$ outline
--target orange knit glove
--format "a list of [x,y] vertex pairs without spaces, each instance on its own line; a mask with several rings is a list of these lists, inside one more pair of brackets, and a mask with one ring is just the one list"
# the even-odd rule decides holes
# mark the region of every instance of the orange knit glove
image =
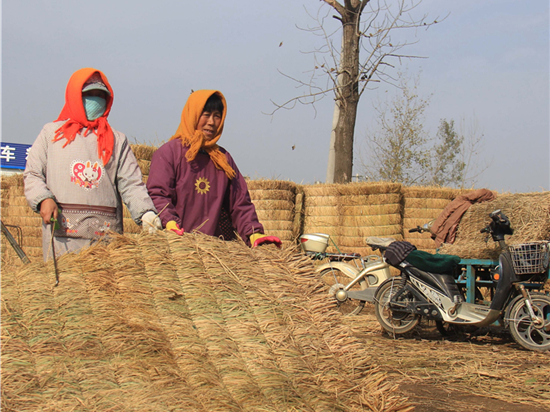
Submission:
[[262,244],[267,244],[272,243],[276,244],[278,248],[281,248],[282,243],[280,239],[278,237],[274,236],[270,236],[263,234],[259,233],[255,233],[251,235],[250,234],[249,239],[253,248],[261,245]]

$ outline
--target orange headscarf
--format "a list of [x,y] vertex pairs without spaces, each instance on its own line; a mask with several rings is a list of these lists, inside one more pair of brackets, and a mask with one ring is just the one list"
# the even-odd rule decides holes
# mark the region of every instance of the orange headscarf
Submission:
[[[84,68],[77,71],[71,76],[66,89],[65,100],[65,104],[59,116],[56,121],[67,120],[56,132],[53,142],[58,141],[64,138],[68,141],[62,146],[64,147],[75,139],[76,135],[86,128],[83,134],[86,136],[93,131],[98,137],[98,155],[102,160],[105,166],[111,157],[114,145],[114,137],[113,132],[107,120],[114,97],[112,89],[106,77],[101,71],[91,68]],[[103,82],[110,91],[105,112],[102,116],[95,120],[91,121],[88,120],[83,106],[82,93],[83,86],[86,82],[95,72],[100,75]]]
[[[229,164],[225,154],[221,152],[218,145],[216,144],[221,136],[227,111],[227,105],[224,97],[221,92],[214,90],[199,90],[190,95],[183,109],[180,124],[175,134],[169,140],[180,139],[183,145],[190,147],[185,155],[188,162],[194,160],[200,149],[204,149],[207,153],[217,169],[223,170],[229,179],[233,179],[237,174]],[[224,108],[221,121],[215,137],[209,141],[206,140],[202,131],[196,129],[205,105],[207,101],[213,94],[217,94],[221,98]]]

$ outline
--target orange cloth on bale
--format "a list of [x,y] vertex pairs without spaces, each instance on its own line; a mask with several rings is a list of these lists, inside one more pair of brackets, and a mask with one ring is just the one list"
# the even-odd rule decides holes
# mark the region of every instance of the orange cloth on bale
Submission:
[[[105,166],[110,159],[113,151],[114,143],[114,137],[113,132],[107,120],[113,101],[114,95],[111,87],[106,77],[101,71],[91,68],[84,68],[75,72],[70,78],[66,89],[65,100],[65,104],[59,116],[56,121],[67,120],[56,132],[53,142],[58,141],[64,138],[68,141],[62,146],[64,147],[75,139],[76,135],[80,133],[85,128],[83,135],[86,136],[92,132],[97,135],[98,147],[98,155],[102,160]],[[110,91],[110,96],[108,96],[106,109],[104,114],[96,120],[90,121],[88,120],[83,106],[82,93],[83,86],[90,77],[97,72],[101,77],[102,81]]]
[[[175,134],[169,140],[180,139],[183,145],[189,147],[186,154],[186,158],[188,162],[194,160],[200,149],[205,150],[217,169],[223,170],[229,179],[233,179],[237,174],[229,164],[225,155],[219,149],[217,142],[221,136],[227,111],[227,105],[224,97],[221,92],[214,90],[199,90],[190,95],[183,109],[180,124]],[[214,93],[220,97],[224,107],[221,122],[216,135],[212,140],[207,141],[202,131],[196,129],[205,105],[207,101]]]

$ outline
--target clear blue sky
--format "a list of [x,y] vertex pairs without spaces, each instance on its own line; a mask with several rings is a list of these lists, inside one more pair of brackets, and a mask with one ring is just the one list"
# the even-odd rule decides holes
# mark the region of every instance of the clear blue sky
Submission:
[[[2,141],[31,144],[45,123],[56,119],[64,103],[64,91],[70,75],[80,67],[96,67],[106,74],[115,92],[115,102],[109,119],[112,126],[126,134],[132,142],[158,145],[168,140],[178,126],[182,109],[191,89],[220,89],[228,100],[228,118],[220,144],[231,152],[243,174],[256,178],[289,179],[301,184],[325,180],[333,105],[332,97],[328,96],[316,106],[317,112],[306,106],[278,112],[272,117],[262,114],[274,110],[270,100],[282,102],[297,94],[294,83],[279,74],[278,69],[297,78],[312,68],[313,56],[305,53],[319,45],[319,38],[297,28],[313,24],[305,9],[315,14],[321,3],[317,0],[282,0],[261,2],[248,0],[181,1],[105,0],[86,2],[71,0],[3,0],[2,5]],[[419,41],[409,52],[427,58],[405,63],[400,69],[413,76],[420,72],[420,94],[433,97],[426,113],[425,128],[435,135],[440,118],[478,122],[478,131],[484,135],[484,149],[477,157],[481,165],[489,164],[476,186],[502,191],[523,192],[550,190],[549,6],[547,1],[473,0],[454,2],[424,0],[419,11],[434,18],[449,15],[446,20],[426,31],[411,32]],[[368,128],[374,125],[372,104],[396,90],[382,84],[378,89],[366,92],[360,104],[356,132],[356,147],[360,146]],[[354,172],[361,173],[358,158]]]

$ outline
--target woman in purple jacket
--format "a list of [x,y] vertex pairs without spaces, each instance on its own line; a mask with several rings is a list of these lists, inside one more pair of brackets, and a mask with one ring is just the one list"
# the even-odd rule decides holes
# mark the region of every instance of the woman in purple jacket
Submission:
[[183,110],[180,124],[174,136],[154,153],[151,163],[147,186],[148,191],[157,209],[161,211],[160,216],[163,226],[180,235],[185,231],[197,230],[205,234],[231,240],[235,238],[235,231],[250,246],[257,246],[263,243],[276,243],[279,247],[282,243],[277,237],[265,235],[249,195],[246,183],[230,154],[216,143],[222,134],[227,105],[221,92],[212,90],[200,90],[191,94]]

